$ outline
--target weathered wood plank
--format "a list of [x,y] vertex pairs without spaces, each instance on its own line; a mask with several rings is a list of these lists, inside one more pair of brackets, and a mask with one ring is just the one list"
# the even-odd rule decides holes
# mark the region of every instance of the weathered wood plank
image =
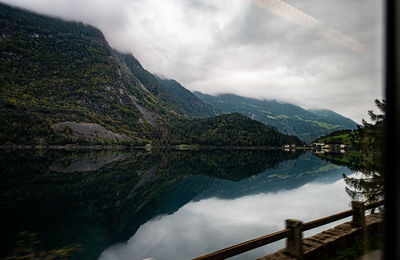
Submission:
[[[361,239],[365,229],[367,234],[367,238],[383,232],[383,213],[376,213],[366,216],[366,227],[355,227],[351,221],[339,225],[335,227],[309,237],[303,239],[304,258],[308,260],[314,260],[324,259],[332,255],[339,250],[344,249],[353,243],[356,239]],[[269,255],[258,258],[257,260],[292,260],[294,258],[286,253],[286,249],[282,249]]]
[[223,259],[231,257],[256,248],[270,243],[275,242],[284,238],[286,238],[289,233],[288,229],[280,231],[248,241],[211,253],[194,259],[192,260],[202,260]]
[[305,231],[311,229],[330,223],[350,216],[353,214],[353,210],[349,210],[339,213],[326,217],[312,221],[304,223],[302,227],[302,231]]

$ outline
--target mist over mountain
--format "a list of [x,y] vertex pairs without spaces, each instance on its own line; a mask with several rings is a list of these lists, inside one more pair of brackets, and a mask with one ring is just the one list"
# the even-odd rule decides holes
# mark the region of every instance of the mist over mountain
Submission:
[[[0,4],[0,56],[1,80],[3,84],[0,92],[2,105],[0,109],[0,144],[38,144],[42,145],[57,144],[105,144],[120,143],[138,145],[149,143],[166,145],[182,143],[231,146],[272,145],[280,146],[289,142],[301,144],[299,139],[279,133],[276,128],[265,125],[241,115],[233,114],[209,118],[200,122],[193,118],[216,115],[215,109],[202,101],[174,80],[157,77],[142,67],[140,63],[133,55],[120,53],[109,46],[101,31],[91,26],[44,16]],[[257,135],[256,139],[250,138]]]

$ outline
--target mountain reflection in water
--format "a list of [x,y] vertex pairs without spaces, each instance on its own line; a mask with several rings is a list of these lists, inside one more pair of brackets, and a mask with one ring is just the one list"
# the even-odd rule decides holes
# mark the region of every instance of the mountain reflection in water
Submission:
[[[342,173],[352,173],[349,169],[320,159],[308,153],[295,152],[247,150],[221,151],[133,151],[99,151],[83,152],[45,151],[35,152],[29,151],[1,152],[1,228],[3,232],[1,257],[15,255],[22,246],[16,242],[23,231],[36,235],[39,244],[30,245],[31,253],[48,252],[70,245],[80,245],[81,250],[71,251],[69,259],[96,259],[101,255],[101,259],[127,259],[111,249],[116,247],[129,253],[129,259],[142,259],[146,257],[154,257],[158,259],[184,259],[197,256],[256,236],[268,234],[272,227],[283,227],[284,217],[296,217],[305,220],[313,214],[307,214],[310,209],[325,205],[334,213],[336,208],[346,209],[348,203],[341,178]],[[322,198],[317,192],[307,199],[309,189],[327,194]],[[180,252],[175,246],[182,247],[180,255],[168,255],[171,251]],[[336,202],[328,205],[321,200],[330,198]],[[150,250],[154,255],[140,255]],[[292,211],[300,206],[304,211],[303,216],[300,210]],[[322,210],[315,210],[315,214],[322,214]],[[158,245],[158,251],[149,245]],[[120,243],[128,241],[125,248]],[[263,223],[260,227],[254,223]]]

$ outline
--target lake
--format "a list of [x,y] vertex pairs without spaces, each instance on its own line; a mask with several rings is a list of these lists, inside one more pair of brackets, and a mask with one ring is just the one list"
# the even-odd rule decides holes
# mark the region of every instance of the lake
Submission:
[[[130,150],[122,151],[61,151],[39,150],[35,151],[1,151],[0,219],[2,235],[1,240],[2,245],[0,257],[4,259],[17,259],[27,254],[41,258],[48,256],[71,259],[129,260],[156,259],[190,259],[239,243],[283,229],[285,219],[292,218],[304,221],[312,220],[349,209],[351,199],[345,190],[346,186],[341,174],[353,175],[349,168],[331,163],[308,152],[263,151],[259,150],[163,151]],[[284,247],[284,239],[274,243],[235,257],[231,259],[253,259],[271,253]],[[312,235],[348,219],[305,232],[305,236]]]

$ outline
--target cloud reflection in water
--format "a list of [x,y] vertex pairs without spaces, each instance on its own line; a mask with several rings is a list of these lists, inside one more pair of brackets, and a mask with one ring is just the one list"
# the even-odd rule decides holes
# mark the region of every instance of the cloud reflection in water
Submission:
[[[310,183],[292,190],[285,190],[274,193],[263,193],[249,196],[245,196],[231,200],[215,198],[210,198],[188,203],[173,214],[159,216],[142,225],[133,237],[126,242],[111,246],[102,253],[98,260],[151,259],[161,260],[168,259],[189,259],[209,253],[229,246],[283,229],[285,219],[292,218],[307,221],[330,215],[348,209],[350,200],[345,191],[345,182],[341,179],[332,183]],[[268,245],[231,259],[242,259],[255,258],[276,251],[284,246],[284,240]],[[317,233],[329,226],[334,226],[338,223],[331,224],[306,232],[305,236]]]

